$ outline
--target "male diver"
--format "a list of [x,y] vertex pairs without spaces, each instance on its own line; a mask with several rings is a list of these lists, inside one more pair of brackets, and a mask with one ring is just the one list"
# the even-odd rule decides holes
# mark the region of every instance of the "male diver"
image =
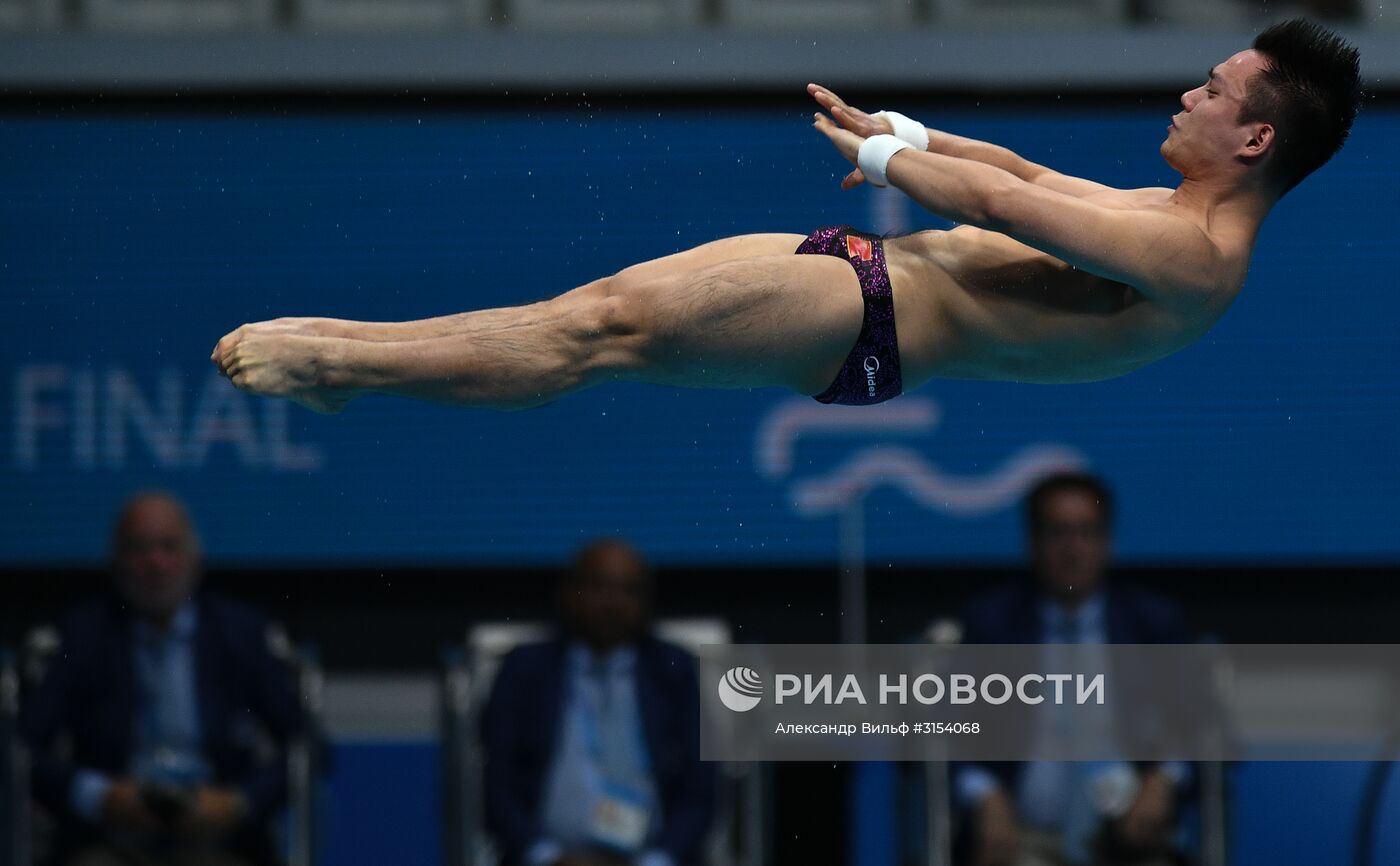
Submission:
[[807,88],[821,108],[814,125],[854,167],[841,185],[893,185],[930,211],[959,225],[886,240],[848,227],[823,228],[810,235],[760,234],[727,238],[631,267],[541,302],[394,324],[299,318],[244,325],[218,341],[211,359],[241,390],[292,399],[319,412],[335,412],[360,393],[388,393],[467,406],[513,409],[540,405],[575,390],[616,379],[712,388],[783,386],[826,403],[880,403],[933,377],[1068,383],[1117,377],[1192,344],[1220,319],[1241,289],[1259,228],[1276,201],[1340,149],[1358,112],[1359,53],[1333,32],[1298,18],[1268,28],[1246,49],[1211,68],[1206,82],[1184,94],[1159,152],[1183,178],[1176,188],[1119,189],[1052,171],[995,145],[927,128],[898,113],[865,114],[816,83]]

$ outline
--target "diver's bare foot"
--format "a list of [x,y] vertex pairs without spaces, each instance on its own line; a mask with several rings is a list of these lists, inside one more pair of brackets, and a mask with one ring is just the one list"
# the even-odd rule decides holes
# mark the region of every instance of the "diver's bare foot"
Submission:
[[325,317],[281,317],[276,319],[259,322],[242,326],[249,332],[267,334],[284,334],[320,337],[350,337],[353,323]]
[[338,340],[298,334],[253,325],[240,328],[220,339],[210,358],[237,388],[254,394],[287,398],[318,413],[333,414],[341,411],[355,394],[325,387],[325,374]]

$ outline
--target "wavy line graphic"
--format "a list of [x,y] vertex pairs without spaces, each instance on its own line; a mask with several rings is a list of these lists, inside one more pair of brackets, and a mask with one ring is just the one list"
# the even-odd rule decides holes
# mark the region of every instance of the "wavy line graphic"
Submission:
[[965,516],[985,513],[1015,504],[1025,489],[1041,476],[1059,470],[1082,468],[1088,463],[1079,452],[1068,446],[1042,444],[1026,447],[989,474],[972,478],[953,476],[942,471],[922,454],[900,446],[876,446],[863,449],[827,476],[795,483],[791,500],[799,513],[815,516],[840,511],[852,501],[883,485],[899,489],[924,508]]
[[849,434],[865,432],[888,433],[917,433],[934,430],[941,420],[942,411],[934,401],[924,398],[906,398],[898,402],[862,408],[855,412],[842,407],[823,406],[808,400],[790,400],[781,404],[763,419],[756,434],[755,461],[760,475],[769,479],[781,478],[792,471],[795,443],[800,436],[815,432],[821,434]]

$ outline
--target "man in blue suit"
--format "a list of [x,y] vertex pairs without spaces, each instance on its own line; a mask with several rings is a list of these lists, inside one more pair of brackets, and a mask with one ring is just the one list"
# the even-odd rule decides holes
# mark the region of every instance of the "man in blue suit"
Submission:
[[[971,861],[979,866],[1151,866],[1176,862],[1172,844],[1178,801],[1189,785],[1189,767],[1179,764],[1089,766],[1065,762],[961,764],[953,777],[960,804],[971,814]],[[1034,579],[997,588],[974,599],[963,612],[964,642],[984,644],[1127,644],[1188,643],[1192,640],[1178,607],[1157,595],[1108,582],[1112,545],[1113,497],[1104,482],[1086,473],[1062,473],[1045,478],[1028,494],[1025,508],[1027,539]],[[1033,724],[1052,722],[1042,713]]]
[[58,820],[57,861],[81,865],[251,864],[276,862],[267,825],[286,795],[285,747],[301,722],[294,681],[265,620],[246,608],[197,590],[200,574],[200,543],[186,511],[176,499],[163,493],[143,493],[129,500],[119,514],[113,534],[112,561],[116,592],[77,607],[61,628],[62,643],[42,679],[23,702],[20,725],[31,756],[33,795]]
[[640,556],[624,542],[606,539],[582,549],[561,585],[562,633],[553,639],[519,647],[504,658],[482,718],[486,822],[508,866],[691,866],[702,861],[702,844],[712,819],[715,783],[712,767],[699,761],[699,702],[695,663],[688,653],[649,634],[650,573]]

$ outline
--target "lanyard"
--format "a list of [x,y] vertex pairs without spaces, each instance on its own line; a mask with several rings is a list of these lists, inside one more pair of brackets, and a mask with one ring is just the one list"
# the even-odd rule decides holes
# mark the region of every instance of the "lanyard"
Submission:
[[[610,777],[605,761],[600,724],[602,709],[599,702],[605,700],[612,704],[620,703],[620,699],[607,697],[600,692],[612,689],[610,670],[595,676],[585,668],[584,678],[592,678],[600,694],[591,697],[581,680],[577,685],[581,693],[577,696],[581,704],[581,722],[585,748],[595,764],[601,769],[605,779]],[[631,740],[631,752],[635,771],[643,777],[649,773],[650,759],[639,721],[636,717],[620,719],[614,712],[613,722],[627,724]]]

